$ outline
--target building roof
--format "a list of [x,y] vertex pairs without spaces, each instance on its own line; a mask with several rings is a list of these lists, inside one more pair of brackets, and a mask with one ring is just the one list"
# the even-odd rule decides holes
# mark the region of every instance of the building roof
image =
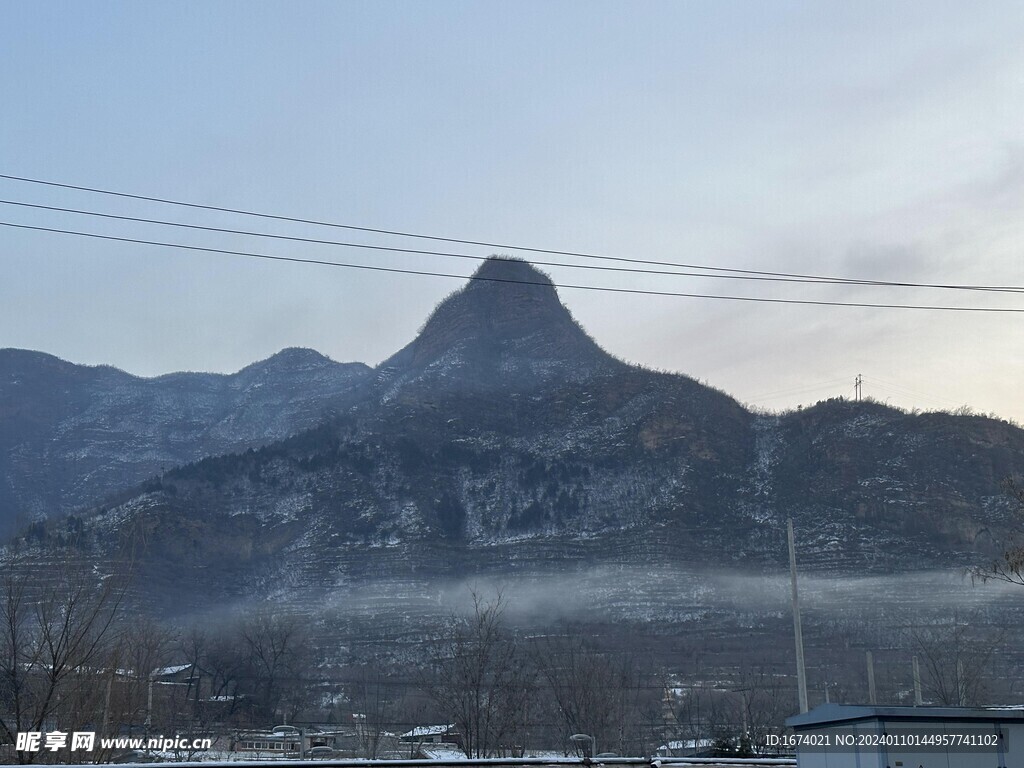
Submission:
[[421,747],[420,752],[425,759],[434,760],[461,761],[468,761],[468,758],[462,750],[448,745],[431,745]]
[[170,666],[154,669],[150,674],[154,677],[172,675],[176,674],[191,667],[192,663],[187,663],[185,664]]
[[441,725],[423,726],[417,727],[401,735],[401,738],[408,738],[435,735],[447,735],[457,727],[452,723],[447,725]]
[[677,750],[703,748],[712,746],[714,742],[710,739],[690,739],[688,740],[672,740],[660,746],[658,750]]
[[952,721],[968,721],[972,720],[1010,722],[1024,722],[1024,709],[1009,707],[976,708],[935,706],[900,706],[844,705],[830,703],[821,705],[810,711],[787,718],[786,725],[796,729],[869,719],[915,721],[935,720]]

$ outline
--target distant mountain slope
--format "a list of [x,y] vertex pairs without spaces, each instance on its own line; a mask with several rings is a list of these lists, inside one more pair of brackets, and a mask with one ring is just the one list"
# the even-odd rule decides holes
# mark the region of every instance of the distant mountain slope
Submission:
[[761,474],[768,479],[759,489],[779,516],[793,516],[803,528],[803,559],[824,568],[833,565],[864,569],[903,570],[918,567],[954,567],[984,559],[1001,550],[1006,532],[1020,525],[1018,514],[1003,490],[1004,480],[1024,473],[1024,430],[1008,423],[986,417],[935,413],[909,414],[877,403],[832,399],[776,419],[768,418],[759,426]]
[[338,364],[311,350],[289,349],[231,375],[176,373],[149,379],[136,377],[114,368],[75,365],[43,353],[4,348],[0,352],[0,531],[8,532],[18,519],[22,522],[72,511],[171,467],[207,456],[269,443],[319,423],[330,408],[369,375],[370,369],[362,364]]
[[[409,580],[564,569],[582,563],[731,565],[754,571],[784,563],[784,520],[792,515],[800,533],[802,562],[817,569],[891,571],[957,566],[990,555],[1012,518],[999,486],[1005,476],[1024,473],[1024,431],[997,420],[941,414],[910,415],[870,402],[831,401],[780,417],[751,414],[731,398],[686,376],[657,373],[625,364],[604,353],[570,317],[547,278],[524,262],[491,259],[477,273],[481,277],[442,302],[414,341],[361,380],[358,394],[318,427],[255,450],[202,460],[170,471],[74,524],[98,557],[122,556],[130,546],[144,588],[171,598],[182,610],[200,600],[256,594],[318,595],[378,578]],[[62,523],[32,532],[35,540],[64,538]]]

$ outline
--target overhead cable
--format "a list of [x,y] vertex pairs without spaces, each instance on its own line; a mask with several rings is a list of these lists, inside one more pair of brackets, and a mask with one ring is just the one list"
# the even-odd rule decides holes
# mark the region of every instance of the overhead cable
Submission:
[[[109,219],[212,232],[333,246],[389,252],[426,255],[486,261],[490,256],[375,245],[242,230],[131,216],[94,211],[0,199],[0,204]],[[531,265],[540,266],[639,274],[704,278],[833,285],[862,285],[876,287],[902,287],[970,290],[992,292],[1019,293],[1024,292],[1024,287],[952,285],[920,283],[897,283],[869,280],[837,279],[822,277],[773,277],[765,275],[713,274],[683,271],[654,270],[531,260]]]
[[1024,308],[948,306],[791,299],[708,294],[572,284],[521,280],[474,275],[469,276],[431,271],[338,262],[325,260],[267,254],[124,237],[0,221],[0,226],[19,229],[62,234],[95,239],[146,245],[183,250],[239,256],[274,261],[311,264],[331,267],[467,280],[530,285],[542,287],[625,294],[721,300],[761,303],[819,306],[850,307],[984,313],[1024,313]]
[[362,226],[203,204],[79,185],[5,174],[0,174],[0,178],[20,182],[169,205],[281,221],[386,235],[534,253],[627,263],[750,275],[760,275],[778,278],[796,278],[813,282],[846,283],[856,285],[880,285],[894,287],[918,287],[1007,292],[1022,292],[1024,287],[912,283],[904,281],[887,281],[725,267],[594,254],[585,252],[559,250],[449,237]]

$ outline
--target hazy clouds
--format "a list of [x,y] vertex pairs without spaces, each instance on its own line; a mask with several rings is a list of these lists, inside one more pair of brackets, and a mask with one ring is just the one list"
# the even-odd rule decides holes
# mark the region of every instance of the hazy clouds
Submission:
[[[1017,3],[954,4],[542,3],[511,6],[467,3],[230,3],[80,7],[36,2],[13,8],[0,36],[8,61],[0,73],[0,94],[6,106],[0,141],[9,149],[1,172],[288,215],[513,244],[711,265],[892,280],[1022,285],[1024,176],[1022,10]],[[0,243],[0,345],[41,349],[81,363],[110,363],[147,376],[178,369],[231,371],[286,346],[311,346],[336,359],[378,363],[404,344],[456,281],[278,264],[7,230]],[[857,373],[918,394],[865,388],[867,395],[925,408],[964,403],[1021,419],[1021,316],[799,307],[564,291],[561,297],[601,345],[626,359],[692,374],[744,399],[801,386],[811,391],[759,403],[779,407],[850,392]],[[852,301],[1018,306],[1015,296],[776,284],[690,278],[596,275],[551,268],[555,281],[702,293]],[[247,250],[468,274],[473,263],[427,256],[395,256],[107,222],[0,207],[0,220]],[[381,238],[105,199],[2,181],[0,198],[317,237],[383,243]],[[442,247],[485,256],[495,249]]]

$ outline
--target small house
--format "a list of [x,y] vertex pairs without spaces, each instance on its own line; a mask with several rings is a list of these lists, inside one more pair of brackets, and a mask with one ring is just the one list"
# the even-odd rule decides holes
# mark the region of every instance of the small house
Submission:
[[777,737],[791,742],[777,746],[795,748],[799,768],[1024,768],[1024,709],[1011,707],[1001,708],[878,706],[824,704],[808,712],[790,717],[785,723],[793,729],[793,734]]

